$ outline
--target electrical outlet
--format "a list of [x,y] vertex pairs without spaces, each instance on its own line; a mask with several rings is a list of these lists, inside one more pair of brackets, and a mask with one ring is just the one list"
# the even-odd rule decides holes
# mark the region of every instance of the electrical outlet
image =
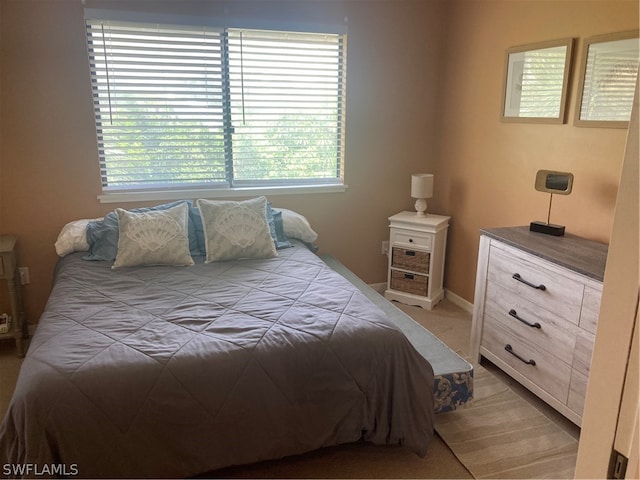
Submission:
[[381,254],[386,255],[388,255],[389,251],[389,241],[382,241],[381,252]]
[[27,267],[20,267],[19,269],[20,281],[21,285],[26,285],[30,283],[29,268]]

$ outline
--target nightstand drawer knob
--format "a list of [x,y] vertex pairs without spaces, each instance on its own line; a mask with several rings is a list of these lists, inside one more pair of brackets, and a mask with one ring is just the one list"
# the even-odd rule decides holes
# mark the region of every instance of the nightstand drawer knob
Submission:
[[412,243],[413,243],[413,239],[411,238],[409,238],[409,242]]

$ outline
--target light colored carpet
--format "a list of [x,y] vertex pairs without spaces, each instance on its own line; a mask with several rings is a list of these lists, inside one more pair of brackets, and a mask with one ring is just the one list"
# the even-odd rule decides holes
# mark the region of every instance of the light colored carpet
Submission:
[[481,366],[476,365],[474,372],[474,398],[472,406],[465,409],[438,415],[435,429],[475,478],[509,478],[513,479],[536,478],[573,478],[578,447],[578,441],[528,402],[514,392],[503,382]]

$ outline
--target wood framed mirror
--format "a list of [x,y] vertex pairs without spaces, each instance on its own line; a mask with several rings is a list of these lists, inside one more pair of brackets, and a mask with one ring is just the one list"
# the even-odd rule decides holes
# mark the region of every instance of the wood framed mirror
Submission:
[[507,122],[550,123],[565,123],[565,110],[573,47],[574,41],[571,37],[565,39],[538,43],[508,48],[506,54],[506,68],[501,116],[501,120]]
[[591,37],[586,39],[580,67],[580,81],[578,90],[579,94],[574,124],[583,127],[602,127],[627,128],[631,113],[638,70],[640,52],[639,47],[638,30]]

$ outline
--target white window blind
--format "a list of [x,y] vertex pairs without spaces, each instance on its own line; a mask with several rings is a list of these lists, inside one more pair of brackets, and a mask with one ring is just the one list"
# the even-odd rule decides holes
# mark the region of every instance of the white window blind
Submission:
[[639,62],[638,53],[638,38],[599,44],[593,44],[589,46],[589,54],[585,72],[583,95],[580,115],[582,119],[616,121],[626,121],[630,120]]
[[565,65],[566,47],[554,47],[550,48],[523,52],[523,67],[519,116],[524,117],[558,117],[560,113]]
[[254,185],[266,182],[334,182],[340,175],[344,133],[343,110],[343,44],[340,36],[309,33],[280,32],[230,29],[228,33],[231,105],[233,136],[233,162],[234,180],[237,185]]
[[166,25],[87,19],[86,23],[94,101],[98,148],[103,190],[223,187],[269,185],[341,184],[344,152],[344,84],[345,72],[344,35]]

